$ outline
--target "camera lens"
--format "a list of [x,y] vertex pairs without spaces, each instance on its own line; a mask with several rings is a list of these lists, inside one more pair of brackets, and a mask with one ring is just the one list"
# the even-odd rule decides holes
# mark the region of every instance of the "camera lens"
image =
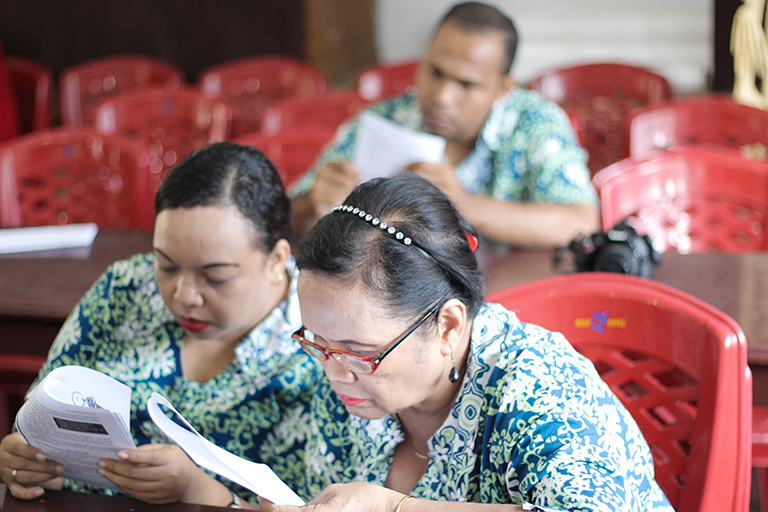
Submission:
[[612,244],[607,246],[595,257],[594,264],[594,270],[597,271],[637,275],[636,260],[632,250],[629,246],[621,244]]

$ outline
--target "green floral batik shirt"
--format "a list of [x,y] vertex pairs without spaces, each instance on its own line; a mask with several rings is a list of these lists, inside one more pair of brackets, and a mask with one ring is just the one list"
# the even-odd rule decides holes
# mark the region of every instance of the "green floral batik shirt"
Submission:
[[[306,409],[322,372],[321,367],[302,351],[290,335],[302,324],[296,290],[296,269],[291,259],[288,270],[292,280],[288,297],[265,318],[237,347],[235,359],[217,376],[203,384],[186,380],[181,368],[182,327],[167,309],[158,289],[153,270],[154,258],[153,254],[143,254],[112,264],[84,296],[69,316],[51,348],[41,376],[62,365],[82,365],[102,372],[132,387],[130,429],[136,444],[159,443],[172,444],[152,422],[146,409],[146,401],[153,392],[160,392],[206,439],[245,459],[268,463],[279,474],[302,457],[303,443],[297,424],[306,422]],[[232,482],[217,476],[222,483],[255,503],[255,497]],[[68,488],[81,491],[108,492],[69,481]]]
[[[572,348],[563,336],[530,324],[522,324],[515,315],[498,304],[484,305],[472,326],[471,352],[465,377],[449,417],[429,440],[430,465],[411,493],[423,499],[488,503],[533,504],[578,511],[674,511],[655,481],[651,453],[633,419],[597,374],[592,364]],[[308,487],[296,490],[310,499],[332,483],[365,482],[384,485],[396,447],[405,437],[394,414],[372,421],[349,415],[326,379],[313,403],[308,431],[305,475]]]
[[[505,201],[525,201],[541,203],[571,204],[586,203],[597,206],[596,193],[591,184],[589,171],[586,165],[587,154],[578,144],[566,115],[558,106],[541,98],[537,93],[520,88],[513,88],[508,95],[495,103],[472,152],[456,168],[457,177],[464,188],[471,193],[488,196]],[[309,191],[314,181],[315,171],[326,162],[352,161],[355,151],[359,119],[355,119],[340,128],[333,143],[322,155],[314,169],[299,180],[290,192],[296,195]],[[419,103],[416,94],[412,92],[370,107],[369,111],[412,130],[425,131]]]

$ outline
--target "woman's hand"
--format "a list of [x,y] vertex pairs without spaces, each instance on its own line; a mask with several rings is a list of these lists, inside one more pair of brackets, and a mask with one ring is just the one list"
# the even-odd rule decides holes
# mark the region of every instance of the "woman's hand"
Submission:
[[335,484],[328,487],[316,498],[303,507],[287,506],[278,506],[258,496],[258,499],[263,512],[358,512],[362,510],[369,512],[393,512],[404,495],[381,486],[367,483],[350,483],[346,484]]
[[60,476],[64,469],[61,464],[48,460],[44,452],[26,443],[20,433],[12,433],[5,437],[0,444],[0,476],[11,492],[13,496],[19,499],[29,500],[41,496],[44,492],[44,488],[53,489],[62,489],[64,481]]
[[120,460],[102,459],[99,464],[101,474],[134,498],[151,503],[160,503],[183,502],[219,506],[227,506],[232,500],[230,491],[219,482],[202,471],[186,454],[182,449],[174,445],[150,444],[141,446],[136,450],[122,450],[117,453]]

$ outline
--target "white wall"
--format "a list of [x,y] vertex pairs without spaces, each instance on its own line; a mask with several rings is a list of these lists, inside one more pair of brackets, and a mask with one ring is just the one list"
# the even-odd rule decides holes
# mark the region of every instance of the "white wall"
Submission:
[[[545,70],[590,62],[620,62],[647,67],[668,78],[675,94],[688,94],[706,91],[707,78],[713,68],[713,0],[494,0],[489,0],[515,20],[520,38],[513,74],[520,83],[526,83]],[[376,41],[379,60],[385,62],[420,57],[435,25],[455,0],[377,0]]]

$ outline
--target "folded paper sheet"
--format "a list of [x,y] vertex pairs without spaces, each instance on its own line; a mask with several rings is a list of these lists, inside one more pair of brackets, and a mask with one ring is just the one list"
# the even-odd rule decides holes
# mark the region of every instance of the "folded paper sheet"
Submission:
[[0,229],[0,254],[4,254],[78,247],[86,247],[91,245],[98,231],[97,225],[92,223],[85,224],[74,224],[51,226]]

